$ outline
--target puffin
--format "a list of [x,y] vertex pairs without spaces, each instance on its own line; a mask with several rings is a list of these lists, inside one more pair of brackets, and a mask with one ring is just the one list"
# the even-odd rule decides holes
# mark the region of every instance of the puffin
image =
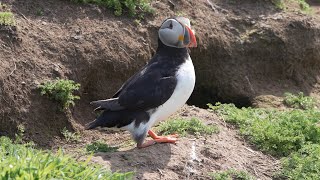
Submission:
[[[176,143],[178,135],[176,134],[165,136],[159,136],[150,128],[160,121],[164,120],[174,113],[186,103],[193,91],[195,84],[195,72],[193,64],[189,54],[189,48],[193,47],[197,47],[197,41],[193,30],[191,29],[190,20],[184,17],[172,17],[163,21],[158,32],[158,46],[155,54],[147,64],[125,82],[115,94],[111,98],[107,99],[94,101],[89,103],[96,107],[94,111],[102,111],[100,115],[93,121],[86,125],[87,130],[97,128],[95,127],[119,128],[129,131],[138,148],[144,148],[157,143]],[[152,140],[144,141],[148,133]]]

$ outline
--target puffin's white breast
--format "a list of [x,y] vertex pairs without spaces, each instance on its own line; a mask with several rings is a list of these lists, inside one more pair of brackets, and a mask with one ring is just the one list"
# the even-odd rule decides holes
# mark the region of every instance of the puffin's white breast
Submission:
[[180,66],[176,74],[177,82],[176,88],[175,88],[173,93],[169,99],[162,105],[157,108],[151,115],[150,113],[150,119],[148,123],[147,123],[150,129],[157,122],[165,119],[171,115],[184,105],[191,95],[193,91],[195,84],[195,73],[193,64],[191,59],[190,56],[189,56],[185,63],[181,65]]

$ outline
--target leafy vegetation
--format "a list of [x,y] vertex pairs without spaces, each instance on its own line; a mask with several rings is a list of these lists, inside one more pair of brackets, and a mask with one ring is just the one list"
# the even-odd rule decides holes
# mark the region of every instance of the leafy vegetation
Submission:
[[14,26],[15,24],[15,19],[13,14],[10,9],[7,5],[0,2],[0,25],[9,26]]
[[80,97],[73,94],[74,91],[79,89],[80,88],[80,84],[76,83],[72,80],[56,79],[57,80],[45,82],[44,84],[38,86],[38,87],[41,91],[41,95],[47,95],[49,98],[58,102],[62,105],[63,109],[67,109],[70,105],[75,105],[74,100],[80,99]]
[[97,165],[89,164],[90,159],[88,159],[84,162],[79,162],[74,159],[63,154],[61,150],[56,153],[48,152],[35,149],[34,147],[27,144],[14,144],[9,138],[5,137],[0,137],[0,179],[73,179],[77,180],[88,179],[109,179],[113,180],[120,179],[132,179],[132,173],[127,173],[123,174],[119,173],[112,173],[108,171]]
[[165,121],[162,123],[157,127],[157,131],[161,132],[162,134],[166,135],[174,133],[177,133],[182,136],[186,136],[187,134],[196,135],[212,134],[217,132],[219,131],[216,125],[205,125],[201,120],[194,118],[193,118],[189,120],[183,119],[176,119]]
[[252,180],[256,179],[247,172],[243,171],[239,171],[232,169],[230,169],[225,171],[215,173],[211,173],[208,175],[214,179],[212,180],[234,180],[232,179],[241,180]]
[[307,145],[306,145],[301,149],[297,152],[292,153],[291,155],[286,158],[282,158],[282,170],[279,176],[283,178],[282,179],[288,178],[289,179],[319,179],[320,171],[320,145],[318,144],[309,144]]
[[[260,149],[274,155],[282,157],[282,170],[274,177],[277,179],[318,179],[320,172],[320,116],[320,111],[315,106],[315,101],[313,98],[305,96],[301,93],[297,95],[286,93],[284,103],[296,109],[281,110],[260,108],[237,108],[232,104],[224,104],[218,103],[214,106],[208,103],[209,108],[214,111],[227,122],[232,123],[240,128],[240,133],[245,136]],[[229,173],[221,173],[218,177],[228,179],[227,174]]]
[[96,141],[91,144],[88,144],[86,147],[87,152],[93,153],[100,152],[116,152],[118,149],[118,147],[112,147],[104,143],[99,141]]
[[23,143],[23,137],[25,132],[25,128],[24,125],[20,124],[17,126],[17,133],[15,135],[15,143]]
[[150,5],[150,1],[148,0],[72,0],[72,1],[80,3],[88,3],[97,4],[102,6],[106,6],[106,7],[114,10],[114,14],[118,16],[122,15],[125,10],[127,11],[130,16],[137,16],[137,15],[142,18],[146,13],[152,13],[155,11],[154,10]]
[[63,135],[67,142],[79,142],[81,137],[80,133],[78,132],[71,132],[65,128],[63,128],[63,130],[61,132],[62,136]]
[[289,107],[301,109],[307,110],[305,109],[312,109],[316,107],[316,100],[312,97],[308,96],[304,96],[303,92],[301,92],[297,94],[299,95],[295,95],[291,93],[285,93],[284,104],[288,106]]
[[286,8],[288,3],[291,2],[293,2],[298,3],[300,10],[304,12],[310,12],[311,10],[310,5],[304,0],[272,0],[272,2],[276,7],[280,9],[284,9]]
[[241,134],[247,136],[250,141],[258,146],[262,150],[268,152],[273,155],[282,156],[286,156],[298,150],[303,147],[303,145],[310,143],[320,143],[320,129],[317,124],[320,119],[320,112],[316,110],[301,110],[297,109],[280,111],[274,109],[252,108],[245,108],[239,109],[232,104],[223,104],[217,103],[215,107],[210,104],[208,106],[224,118],[226,122],[233,123],[239,126]]

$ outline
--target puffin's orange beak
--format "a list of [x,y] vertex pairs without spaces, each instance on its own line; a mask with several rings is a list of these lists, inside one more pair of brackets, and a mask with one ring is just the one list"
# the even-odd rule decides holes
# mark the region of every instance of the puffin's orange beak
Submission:
[[197,43],[196,38],[192,30],[187,26],[185,26],[185,27],[188,32],[190,39],[190,41],[188,45],[186,46],[189,47],[197,47]]

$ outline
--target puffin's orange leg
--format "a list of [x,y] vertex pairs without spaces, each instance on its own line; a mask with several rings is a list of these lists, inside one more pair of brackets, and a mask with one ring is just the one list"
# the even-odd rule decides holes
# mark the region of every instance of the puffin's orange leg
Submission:
[[143,148],[153,145],[157,143],[175,143],[177,140],[178,135],[176,134],[171,135],[167,136],[160,136],[156,135],[153,131],[149,130],[148,133],[153,140],[149,140],[140,145],[137,145],[138,148]]
[[175,143],[177,140],[178,135],[176,134],[171,135],[167,136],[160,136],[156,135],[153,131],[149,130],[148,133],[150,137],[154,139],[155,142],[162,143]]

